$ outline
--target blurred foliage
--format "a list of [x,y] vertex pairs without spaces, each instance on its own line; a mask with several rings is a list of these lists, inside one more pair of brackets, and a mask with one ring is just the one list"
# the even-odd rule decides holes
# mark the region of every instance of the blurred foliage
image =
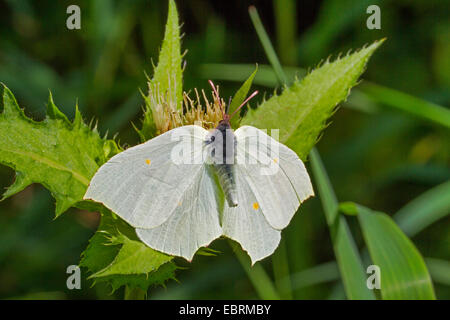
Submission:
[[[357,0],[299,1],[251,1],[227,1],[186,0],[177,2],[183,32],[182,46],[187,49],[183,88],[208,88],[207,79],[214,78],[203,65],[214,63],[259,63],[260,67],[255,79],[256,88],[270,96],[273,92],[257,80],[268,62],[248,15],[248,5],[255,4],[284,65],[304,67],[314,66],[331,53],[337,54],[384,37],[389,38],[369,63],[364,79],[442,106],[448,106],[450,101],[449,74],[450,32],[447,5],[444,1],[361,1]],[[37,120],[44,119],[49,88],[63,112],[74,118],[76,100],[84,117],[98,119],[101,136],[107,129],[113,134],[118,132],[121,145],[138,143],[139,137],[129,124],[140,122],[144,102],[137,88],[146,89],[145,73],[152,74],[151,58],[157,59],[167,16],[167,2],[144,0],[130,2],[108,0],[96,1],[78,1],[82,16],[82,30],[68,30],[65,26],[69,1],[1,0],[0,8],[0,78],[14,93],[20,105],[25,106],[27,115]],[[351,93],[348,103],[357,107],[339,109],[318,145],[319,150],[338,199],[355,201],[380,212],[394,213],[407,204],[420,213],[430,209],[412,200],[423,194],[430,201],[438,201],[425,193],[450,179],[450,149],[448,128],[384,107],[389,101],[374,101]],[[32,185],[16,195],[0,203],[0,298],[101,299],[123,298],[123,292],[110,293],[110,289],[100,284],[93,288],[83,273],[82,290],[66,289],[66,266],[78,263],[80,254],[97,228],[99,219],[95,213],[72,209],[60,218],[53,220],[55,204],[49,193],[40,186]],[[313,199],[306,202],[283,234],[283,250],[287,250],[294,298],[328,299],[346,298],[336,267],[332,244],[319,200]],[[215,257],[197,256],[191,265],[180,259],[179,264],[188,268],[165,288],[151,289],[149,298],[256,298],[257,294],[238,261],[225,241],[215,241],[211,247],[223,253]],[[449,207],[439,205],[439,216],[423,228],[408,226],[416,231],[412,240],[424,257],[429,268],[438,299],[450,299],[448,272],[450,256]],[[365,26],[367,15],[365,11],[369,4],[380,4],[382,30],[368,30]],[[13,182],[13,171],[2,166],[0,170],[0,186],[3,190]],[[239,87],[239,83],[223,81],[220,85],[223,97],[231,96]],[[359,248],[363,249],[363,238],[356,221],[348,219]],[[271,268],[270,258],[261,263],[268,272]]]

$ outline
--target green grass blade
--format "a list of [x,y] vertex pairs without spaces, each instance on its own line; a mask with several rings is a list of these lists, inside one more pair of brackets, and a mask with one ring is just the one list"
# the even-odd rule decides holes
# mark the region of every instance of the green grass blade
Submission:
[[407,113],[432,122],[437,123],[447,128],[450,128],[450,110],[435,104],[415,97],[408,94],[373,83],[367,83],[367,82],[360,86],[360,89],[372,98],[376,102]]
[[374,265],[379,266],[381,274],[381,294],[383,299],[395,300],[400,299],[435,299],[435,296],[429,272],[421,255],[412,242],[401,230],[389,216],[381,212],[376,212],[362,206],[352,203],[346,203],[341,206],[341,210],[345,213],[353,215],[357,215],[370,256]]
[[436,221],[450,214],[450,180],[427,191],[407,204],[394,215],[394,219],[398,225],[408,236],[412,237]]
[[[345,220],[345,217],[340,216],[336,219],[338,212],[338,204],[333,190],[329,181],[325,170],[321,162],[318,152],[313,149],[311,153],[311,159],[314,175],[329,226],[331,231],[334,249],[340,269],[348,298],[353,299],[375,299],[374,294],[366,286],[366,278],[358,252]],[[286,78],[275,52],[261,22],[257,13],[256,8],[251,7],[249,11],[256,30],[280,82],[285,83]],[[366,57],[363,53],[361,71],[370,54]],[[377,46],[372,45],[364,50],[375,50]],[[353,80],[350,76],[350,84],[356,82],[357,75]],[[302,150],[305,157],[309,150]],[[262,128],[267,128],[272,127],[263,125]],[[271,112],[279,112],[279,110],[271,110]],[[286,123],[293,122],[290,118]],[[336,101],[332,108],[340,101]],[[285,126],[286,120],[283,124]],[[244,120],[248,119],[247,116]]]
[[338,265],[335,261],[330,261],[332,262],[323,263],[301,271],[291,275],[292,289],[296,290],[310,286],[333,281],[339,280],[340,276]]
[[275,17],[276,29],[277,47],[280,57],[281,63],[291,65],[296,63],[296,50],[295,45],[296,41],[297,19],[296,20],[297,6],[295,0],[274,0],[273,3]]
[[138,112],[142,110],[142,106],[141,102],[142,97],[139,92],[135,92],[126,99],[124,103],[115,110],[110,113],[103,122],[99,124],[99,128],[106,130],[113,133],[119,131],[120,129],[131,121],[132,118],[138,114]]
[[[230,64],[213,63],[209,64],[204,64],[200,65],[199,72],[200,76],[205,79],[211,79],[242,82],[246,80],[249,74],[254,71],[254,65],[250,64]],[[258,71],[252,83],[272,88],[278,86],[279,82],[274,71],[272,66],[265,64],[262,65],[258,64]],[[300,77],[306,74],[305,70],[294,67],[282,67],[288,79],[288,82],[293,82],[296,76]]]
[[358,21],[365,12],[366,8],[372,4],[379,4],[379,0],[361,0],[357,1],[351,0],[328,0],[321,3],[317,18],[312,26],[307,29],[301,36],[299,43],[299,52],[303,61],[315,61],[317,57],[326,54],[331,48],[331,46],[334,42],[339,43],[340,35],[345,34],[352,23],[362,23]]
[[436,283],[440,283],[445,285],[450,286],[450,262],[445,260],[438,259],[432,258],[425,258],[426,265],[427,265],[432,278]]
[[256,263],[252,266],[249,258],[246,253],[244,253],[238,244],[229,240],[231,246],[248,277],[260,298],[266,300],[276,300],[280,299],[280,298],[274,286],[272,281],[269,277],[260,263]]
[[332,187],[325,169],[319,154],[317,150],[313,148],[310,154],[311,165],[314,175],[321,200],[325,214],[328,225],[332,225],[335,221],[338,214],[338,202],[336,196]]
[[273,47],[265,29],[261,21],[258,13],[255,7],[251,6],[249,9],[249,13],[259,38],[262,44],[268,59],[269,59],[270,63],[273,67],[277,76],[278,80],[283,84],[287,83],[287,79],[283,71],[280,63]]
[[330,182],[317,150],[313,149],[310,154],[311,166],[315,182],[330,230],[335,254],[348,299],[375,299],[373,292],[367,288],[366,283],[367,276],[364,271],[360,257],[344,216],[338,215],[338,203]]
[[[292,288],[295,290],[318,284],[334,281],[338,280],[340,276],[338,266],[334,260],[326,263],[320,264],[293,274],[291,276],[288,280],[292,283]],[[450,286],[450,262],[445,260],[432,258],[427,257],[425,261],[432,279],[435,283],[439,283],[445,285]]]

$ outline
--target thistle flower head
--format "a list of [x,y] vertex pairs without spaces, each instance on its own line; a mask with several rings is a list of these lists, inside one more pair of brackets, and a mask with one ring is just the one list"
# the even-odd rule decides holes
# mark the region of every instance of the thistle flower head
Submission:
[[[145,100],[147,110],[151,110],[153,121],[156,128],[156,136],[180,126],[197,124],[208,130],[216,127],[223,117],[220,105],[225,105],[223,99],[216,97],[212,91],[210,100],[205,92],[206,91],[194,89],[194,97],[192,97],[186,92],[183,93],[183,99],[179,107],[171,96],[160,91],[158,85],[149,82],[149,93]],[[218,99],[221,99],[220,104]]]

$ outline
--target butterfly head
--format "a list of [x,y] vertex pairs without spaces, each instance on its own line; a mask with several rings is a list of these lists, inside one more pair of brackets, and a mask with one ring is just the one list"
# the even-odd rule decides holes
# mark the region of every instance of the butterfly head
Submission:
[[223,129],[221,128],[227,129],[231,128],[230,120],[248,101],[258,94],[258,91],[255,91],[248,97],[245,100],[239,107],[234,110],[232,114],[228,114],[228,110],[230,106],[231,102],[231,96],[227,107],[227,110],[225,111],[222,105],[222,101],[214,84],[210,79],[209,83],[211,86],[218,102],[220,108],[222,112],[222,119],[219,123],[217,129]]
[[229,115],[225,114],[224,119],[220,121],[219,122],[216,128],[218,130],[222,132],[223,132],[228,129],[231,129],[231,125]]
[[231,117],[227,114],[225,114],[227,113],[223,114],[223,119],[220,121],[219,122],[218,126],[221,127],[229,127],[231,126],[230,121]]

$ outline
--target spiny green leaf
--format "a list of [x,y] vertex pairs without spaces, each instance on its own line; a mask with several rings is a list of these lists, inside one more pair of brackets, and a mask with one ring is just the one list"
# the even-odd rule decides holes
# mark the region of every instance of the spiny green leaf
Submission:
[[47,105],[47,117],[51,119],[58,120],[58,119],[70,125],[70,122],[66,116],[58,109],[54,103],[53,98],[51,92],[49,92],[49,97]]
[[317,141],[320,133],[325,128],[327,119],[332,115],[338,103],[346,99],[352,87],[357,84],[357,80],[364,70],[367,62],[370,57],[383,41],[383,39],[350,55],[340,58],[333,62],[327,61],[318,68],[311,72],[300,81],[295,81],[291,87],[286,87],[280,95],[276,95],[265,101],[255,110],[250,110],[241,122],[241,125],[252,125],[264,129],[279,129],[280,141],[286,144],[296,151],[300,158],[305,160],[309,152]]
[[151,107],[151,99],[147,96],[141,91],[141,94],[144,99],[145,103],[144,116],[143,114],[142,127],[140,131],[133,123],[134,130],[135,129],[139,136],[142,142],[144,142],[156,136],[157,134],[157,130],[156,125],[154,121],[153,113]]
[[[90,240],[88,245],[81,255],[81,259],[79,265],[87,268],[90,273],[95,273],[103,269],[112,262],[117,255],[121,247],[113,245],[109,245],[108,238],[107,239],[108,233],[102,231],[100,226],[98,230]],[[102,218],[102,224],[104,219]]]
[[[112,262],[117,255],[120,249],[120,247],[116,245],[111,245],[110,240],[111,235],[117,235],[119,232],[128,235],[134,233],[134,230],[125,222],[117,217],[108,210],[102,206],[95,208],[91,208],[101,213],[101,221],[96,233],[94,235],[89,241],[89,245],[81,255],[80,266],[86,267],[91,273],[95,273],[103,269]],[[86,201],[85,203],[91,203]]]
[[[258,66],[256,64],[256,67],[254,71],[238,90],[234,96],[230,105],[228,112],[231,115],[242,103],[245,99],[247,95],[252,84],[254,78],[258,70]],[[236,114],[231,120],[231,124],[233,128],[239,127],[238,126],[238,125],[241,119],[239,114]]]
[[9,187],[7,189],[4,193],[1,200],[3,200],[21,191],[27,187],[29,185],[33,183],[29,177],[23,173],[21,172],[16,172],[15,180],[13,184]]
[[139,288],[146,291],[153,286],[165,286],[165,283],[169,280],[175,280],[175,271],[179,268],[173,263],[167,263],[160,266],[158,270],[147,274],[131,275],[115,275],[98,278],[97,277],[94,283],[101,282],[108,282],[111,286],[114,291],[118,289],[123,286],[129,287],[130,289]]
[[56,200],[56,216],[58,216],[70,207],[75,205],[81,201],[91,178],[101,164],[119,151],[115,141],[102,139],[96,130],[91,130],[82,120],[78,110],[73,124],[58,110],[50,96],[47,108],[48,113],[46,118],[41,122],[37,122],[25,116],[24,111],[20,109],[12,92],[4,85],[3,90],[3,101],[4,109],[0,116],[0,163],[13,168],[16,172],[16,179],[13,185],[5,192],[3,199],[20,191],[32,183],[41,183],[50,191]]
[[164,94],[167,93],[171,97],[170,99],[177,102],[177,107],[181,109],[182,93],[182,60],[180,38],[180,30],[178,13],[174,0],[170,0],[169,3],[168,16],[164,38],[159,56],[158,65],[155,69],[152,81],[154,83],[158,83],[160,92]]
[[[381,274],[381,294],[384,299],[420,299],[435,299],[435,296],[430,276],[422,256],[412,242],[401,230],[389,216],[381,212],[376,212],[355,203],[350,213],[355,214],[354,209],[357,209],[357,216],[362,229],[363,235],[373,262],[375,265],[379,266]],[[340,206],[340,210],[346,210],[349,206]]]
[[129,239],[121,233],[120,235],[112,237],[111,244],[123,244],[119,252],[113,261],[107,267],[92,275],[91,277],[101,277],[111,275],[142,274],[141,273],[146,274],[156,270],[163,264],[172,260],[174,257],[153,250],[141,242]]
[[[164,37],[161,50],[159,54],[158,64],[155,68],[153,78],[149,81],[149,86],[155,90],[167,100],[176,103],[177,108],[181,110],[182,104],[182,59],[180,39],[180,30],[178,12],[174,1],[170,0],[169,3],[168,15]],[[144,117],[142,127],[139,135],[145,137],[146,140],[152,137],[151,131],[154,126],[153,122],[153,118],[149,113],[153,112],[148,104],[149,100],[146,99],[146,108],[144,112]]]
[[175,279],[175,271],[177,267],[172,261],[173,257],[167,255],[156,251],[139,242],[133,228],[106,209],[101,209],[102,215],[100,226],[97,231],[90,240],[87,249],[82,253],[82,257],[79,265],[87,268],[95,283],[100,282],[106,282],[110,284],[113,290],[125,285],[131,288],[140,288],[145,291],[152,285],[163,285],[168,279]]

